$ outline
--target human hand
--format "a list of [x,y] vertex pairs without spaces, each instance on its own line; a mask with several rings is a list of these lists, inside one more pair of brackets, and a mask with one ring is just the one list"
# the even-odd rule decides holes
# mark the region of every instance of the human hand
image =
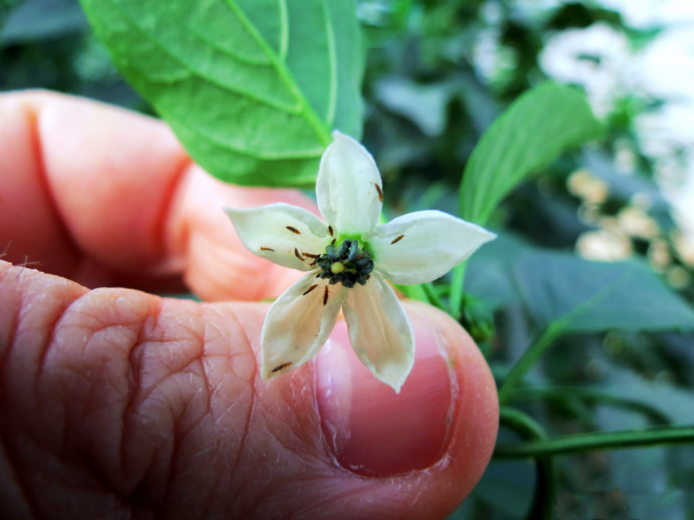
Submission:
[[[12,240],[5,259],[17,264],[38,261],[41,272],[0,261],[0,518],[250,518],[365,519],[445,518],[471,490],[485,468],[494,445],[498,414],[495,385],[479,350],[456,322],[437,310],[415,302],[405,304],[416,335],[416,363],[400,394],[375,379],[352,352],[343,320],[338,323],[329,343],[314,361],[269,383],[262,382],[256,369],[260,332],[269,304],[247,302],[278,296],[298,275],[252,255],[240,243],[222,208],[255,206],[280,201],[313,209],[312,203],[293,190],[238,188],[216,181],[193,164],[164,123],[118,109],[57,94],[28,92],[0,95],[0,250]],[[115,285],[161,292],[188,287],[206,301],[237,300],[203,304],[160,297]]]

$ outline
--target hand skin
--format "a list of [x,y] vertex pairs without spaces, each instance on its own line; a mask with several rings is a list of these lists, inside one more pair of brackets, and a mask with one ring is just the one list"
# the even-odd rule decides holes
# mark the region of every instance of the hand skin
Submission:
[[[420,303],[405,303],[417,337],[417,362],[399,396],[368,373],[350,349],[342,321],[317,359],[267,384],[258,377],[259,335],[268,304],[252,302],[278,296],[298,275],[249,254],[239,242],[222,206],[250,207],[282,200],[315,210],[311,202],[295,191],[240,188],[222,184],[193,164],[168,128],[162,122],[89,101],[45,92],[22,92],[0,95],[0,252],[11,241],[0,267],[0,519],[228,518],[233,519],[443,519],[458,506],[481,476],[494,446],[498,416],[497,394],[489,370],[469,336],[447,315]],[[139,290],[162,292],[188,288],[210,304],[163,298]],[[41,265],[20,267],[27,260]]]

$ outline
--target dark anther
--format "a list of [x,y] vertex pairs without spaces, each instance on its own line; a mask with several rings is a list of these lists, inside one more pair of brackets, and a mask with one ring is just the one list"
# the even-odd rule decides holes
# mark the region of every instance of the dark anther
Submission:
[[332,286],[340,282],[344,287],[353,288],[357,283],[365,285],[368,280],[369,274],[373,271],[374,265],[370,252],[361,250],[357,240],[345,240],[340,246],[330,245],[326,248],[326,253],[316,260],[316,264],[321,268],[321,272],[316,275],[322,279],[327,279]]
[[398,242],[404,238],[404,235],[401,235],[397,237],[391,242],[391,245],[396,243]]
[[318,285],[319,284],[313,284],[309,289],[305,291],[302,295],[306,295],[308,294],[315,289]]
[[286,226],[286,230],[287,229],[292,232],[298,235],[302,234],[301,233],[299,230],[291,226]]
[[300,261],[304,262],[304,258],[300,255],[297,248],[295,248],[294,253],[295,251],[295,255]]
[[292,362],[287,362],[278,366],[271,370],[271,373],[275,373],[279,371],[292,365]]

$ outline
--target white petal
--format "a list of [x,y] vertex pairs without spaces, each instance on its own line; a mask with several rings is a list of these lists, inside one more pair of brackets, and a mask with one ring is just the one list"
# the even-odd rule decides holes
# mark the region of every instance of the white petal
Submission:
[[230,217],[241,240],[250,251],[277,264],[294,269],[306,271],[313,270],[316,266],[309,266],[315,259],[308,257],[300,256],[304,253],[319,255],[324,253],[332,238],[329,233],[327,224],[305,209],[283,203],[278,203],[250,209],[242,209],[224,208]]
[[405,284],[414,284],[425,283],[439,278],[467,258],[484,243],[494,239],[496,235],[478,226],[439,211],[427,210],[404,215],[376,228],[372,237],[367,238],[372,249],[376,268],[394,283]]
[[373,230],[378,221],[382,206],[380,192],[382,185],[380,174],[373,158],[367,150],[354,139],[337,131],[333,131],[333,144],[328,146],[322,157],[316,183],[317,202],[321,213],[326,220],[344,234],[360,234]]
[[[268,380],[298,366],[311,359],[324,344],[333,328],[336,321],[347,291],[341,284],[329,285],[328,281],[316,278],[317,271],[313,271],[303,277],[283,293],[271,306],[265,320],[261,336],[262,362],[261,374],[264,380]],[[326,298],[326,287],[328,291]]]
[[382,277],[374,273],[370,281],[364,286],[358,285],[348,291],[347,298],[343,306],[343,310],[353,348],[361,360],[379,380],[389,385],[399,392],[412,368],[414,361],[414,337],[410,322],[393,290]]

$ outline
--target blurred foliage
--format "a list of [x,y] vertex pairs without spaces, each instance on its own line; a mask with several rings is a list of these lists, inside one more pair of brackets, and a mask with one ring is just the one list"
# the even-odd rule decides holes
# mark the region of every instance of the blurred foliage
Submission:
[[[476,254],[468,265],[462,321],[480,344],[500,385],[529,351],[540,345],[543,355],[522,374],[508,402],[542,426],[550,436],[643,428],[655,423],[694,424],[694,335],[683,328],[694,300],[694,245],[686,241],[655,181],[656,162],[645,150],[634,121],[641,115],[658,110],[667,102],[639,91],[618,96],[603,118],[605,130],[603,138],[552,163],[514,191],[491,217],[490,224],[501,236]],[[460,179],[473,148],[494,119],[519,95],[548,78],[540,66],[542,53],[553,35],[602,23],[624,35],[633,50],[647,46],[664,28],[635,29],[619,13],[592,2],[567,2],[543,9],[522,0],[356,0],[368,47],[364,93],[366,105],[364,143],[374,153],[383,175],[388,217],[429,207],[457,214]],[[0,90],[46,88],[90,97],[148,113],[152,110],[118,75],[102,45],[93,37],[76,0],[0,0]],[[558,491],[549,515],[563,520],[606,519],[694,519],[694,445],[592,452],[554,458]],[[470,498],[450,517],[460,520],[513,520],[527,517],[547,469],[528,460],[494,460]],[[552,324],[604,286],[616,283],[623,289],[596,303],[578,324],[548,338]],[[430,300],[446,301],[451,291],[446,281],[427,287]],[[499,443],[518,442],[518,430],[502,426]],[[600,68],[601,56],[578,56]],[[587,261],[596,258],[625,261],[606,265]]]

